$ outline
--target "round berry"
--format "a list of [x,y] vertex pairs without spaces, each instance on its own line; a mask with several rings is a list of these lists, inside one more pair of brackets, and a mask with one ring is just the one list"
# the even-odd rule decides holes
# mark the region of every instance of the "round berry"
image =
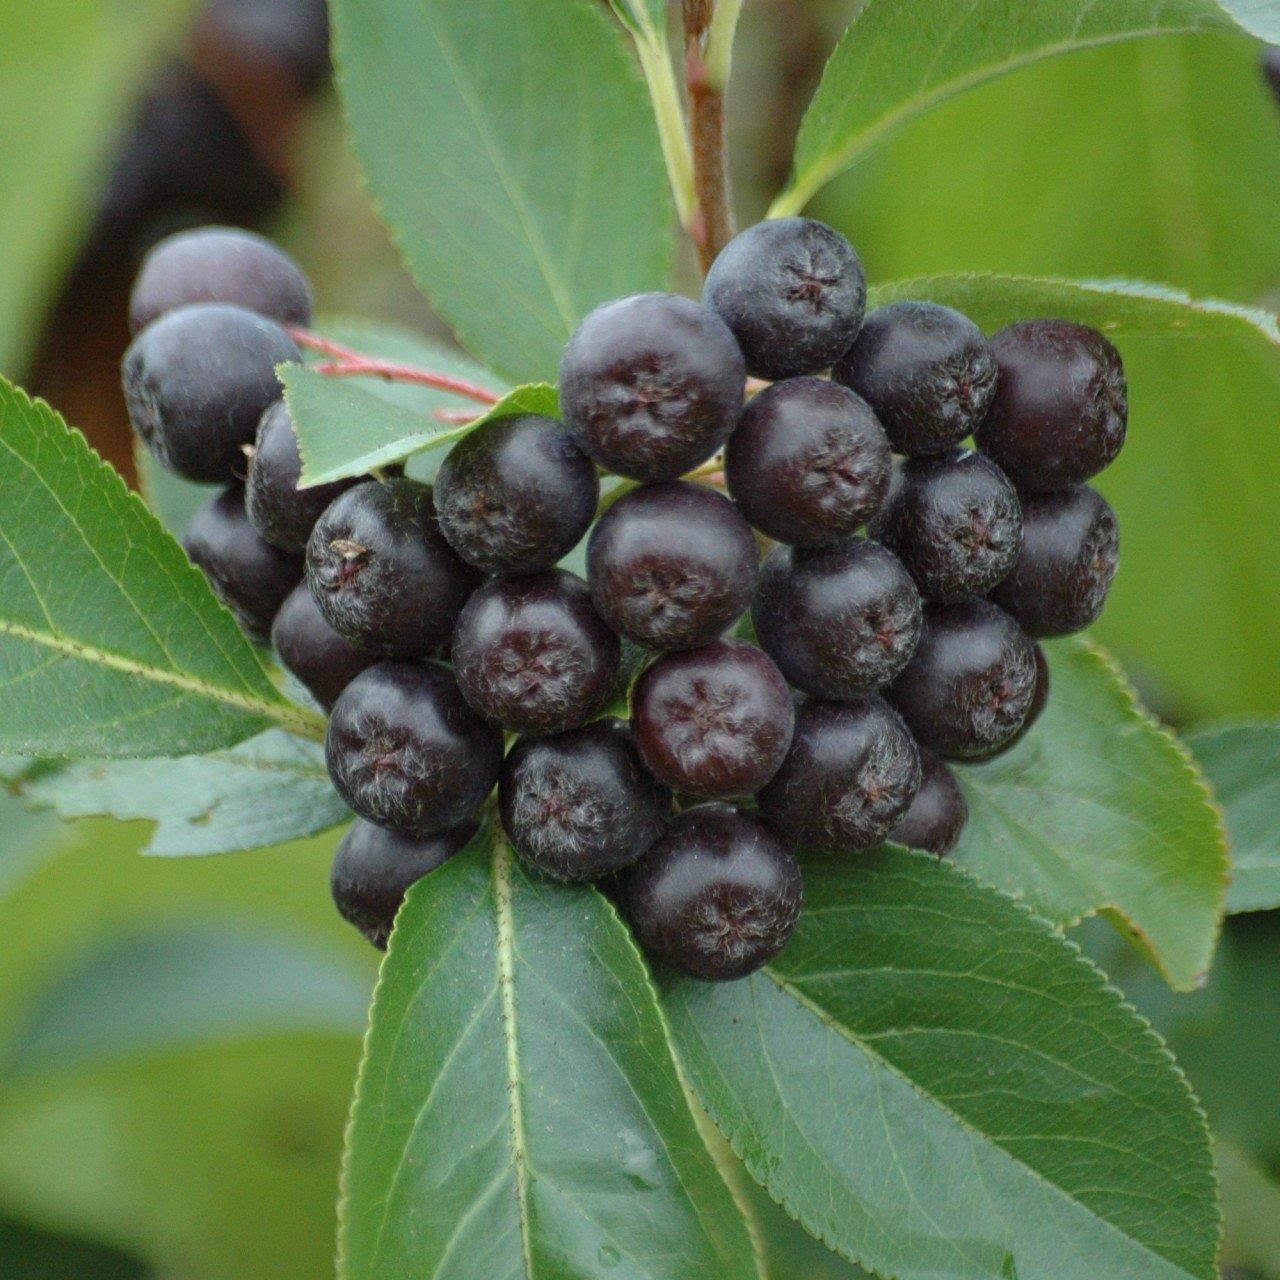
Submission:
[[945,758],[974,759],[988,757],[1009,744],[1024,725],[1036,692],[1035,647],[1010,616],[987,601],[973,600],[950,605],[927,605],[924,612],[924,626],[915,654],[890,689],[889,696],[922,746]]
[[379,662],[352,680],[333,707],[326,742],[327,763],[334,786],[353,811],[377,824],[402,831],[439,832],[459,825],[475,813],[497,781],[503,753],[502,735],[478,717],[466,703],[450,671],[440,663]]
[[1260,67],[1263,77],[1273,96],[1280,102],[1280,46],[1272,44],[1267,44],[1262,47],[1259,59]]
[[1118,456],[1126,436],[1128,415],[1127,384],[1120,355],[1105,337],[1089,327],[1062,320],[1041,320],[1018,323],[998,332],[990,342],[1000,371],[997,387],[986,421],[974,434],[980,449],[995,461],[1021,491],[1036,492],[1068,488],[1096,475]]
[[585,883],[633,864],[662,833],[671,814],[672,795],[645,770],[625,721],[609,718],[554,737],[521,739],[507,756],[498,788],[502,824],[520,857],[535,870],[561,881]]
[[911,803],[921,783],[921,751],[898,715],[877,695],[842,703],[809,702],[798,713],[792,748],[777,775],[758,797],[761,813],[770,826],[803,849],[825,854],[855,853],[877,846]]
[[162,317],[135,338],[123,360],[123,387],[130,418],[140,438],[166,468],[196,482],[224,483],[244,476],[244,447],[252,443],[264,411],[282,395],[275,369],[280,363],[300,361],[301,353],[289,335],[272,321],[235,306],[206,304],[183,307]]
[[599,477],[593,464],[577,447],[564,427],[553,419],[527,413],[502,419],[469,434],[448,454],[435,480],[435,502],[442,532],[462,559],[488,573],[530,572],[550,568],[578,544],[594,517],[599,497]]
[[922,778],[919,790],[909,806],[888,833],[888,840],[944,857],[954,849],[967,823],[969,811],[963,792],[953,772],[932,753],[922,752]]
[[1009,741],[998,748],[982,755],[971,758],[973,763],[983,763],[1004,755],[1024,739],[1041,716],[1046,708],[1050,691],[1051,679],[1050,671],[1045,653],[1041,645],[1035,643],[1034,648],[1036,669],[1034,694],[1027,716],[1019,730]]
[[667,831],[638,862],[630,875],[627,894],[629,915],[641,943],[650,954],[683,973],[708,981],[733,980],[754,972],[779,953],[790,939],[801,909],[803,891],[800,867],[786,847],[755,818],[728,804],[708,804],[691,808],[678,816]]
[[330,72],[328,11],[325,0],[208,0],[197,17],[197,40],[204,36],[248,63],[269,66],[274,81],[279,67],[286,69],[304,90],[318,89]]
[[742,357],[733,336],[717,316],[691,300],[676,295],[652,293],[631,296],[600,306],[583,320],[562,355],[559,379],[561,405],[568,427],[583,450],[609,471],[646,482],[673,480],[711,456],[727,439],[742,409],[746,375]]
[[282,399],[265,411],[258,428],[256,442],[248,461],[245,495],[249,519],[263,538],[284,550],[300,555],[304,553],[314,523],[336,497],[359,482],[355,477],[299,490],[302,468],[302,460],[292,415]]
[[455,554],[438,529],[431,486],[402,477],[385,481],[365,481],[341,494],[315,523],[307,548],[307,580],[321,613],[334,629],[359,648],[389,656],[424,657],[449,636],[461,610],[481,576]]
[[243,491],[233,486],[215,495],[196,511],[187,526],[182,540],[190,560],[203,571],[215,594],[234,613],[244,630],[256,640],[266,640],[280,606],[301,580],[302,562],[263,541],[251,526],[245,513]]
[[460,616],[453,635],[452,660],[463,695],[479,714],[511,731],[536,734],[559,733],[582,725],[604,708],[615,686],[620,662],[620,643],[595,610],[585,583],[568,571],[554,570],[536,574],[494,579],[475,591]]
[[897,554],[926,600],[949,602],[987,594],[1012,568],[1022,542],[1022,509],[1015,488],[993,463],[974,451],[956,451],[947,455],[907,459],[894,465],[893,478],[883,508],[867,532]]
[[271,628],[271,641],[280,662],[312,695],[321,706],[328,710],[348,684],[377,660],[375,656],[356,648],[331,628],[320,613],[306,584],[301,582],[287,597],[277,613]]
[[720,493],[685,481],[639,488],[615,502],[597,523],[588,543],[588,578],[596,607],[614,630],[650,650],[693,648],[712,641],[735,623],[749,606],[756,581],[759,553],[752,530],[734,505]]
[[833,548],[812,550],[778,547],[765,559],[752,611],[757,638],[792,685],[815,697],[839,701],[863,695],[889,682],[906,664],[916,646],[921,626],[921,603],[915,584],[896,557],[877,543],[859,537]]
[[632,696],[632,723],[641,757],[657,777],[680,793],[703,798],[724,798],[747,795],[759,789],[774,775],[788,752],[794,724],[794,710],[790,692],[779,670],[763,651],[743,641],[729,638],[692,651],[668,654],[649,666],[637,682]]
[[1037,638],[1069,635],[1090,626],[1100,616],[1119,565],[1119,526],[1111,505],[1091,487],[1081,485],[1064,492],[1030,496],[1024,500],[1024,537],[1021,551],[1009,573],[991,595],[993,600],[1013,616],[1029,635]]
[[984,418],[996,389],[997,371],[994,353],[978,326],[956,310],[926,302],[901,302],[882,307],[868,315],[856,342],[834,370],[834,376],[865,399],[878,416],[895,451],[912,456],[945,452],[972,434]]
[[751,400],[725,450],[725,471],[729,490],[750,523],[773,539],[793,545],[820,546],[836,543],[866,523],[878,511],[889,484],[891,452],[885,435],[870,407],[854,393],[825,379],[806,377],[776,383]]

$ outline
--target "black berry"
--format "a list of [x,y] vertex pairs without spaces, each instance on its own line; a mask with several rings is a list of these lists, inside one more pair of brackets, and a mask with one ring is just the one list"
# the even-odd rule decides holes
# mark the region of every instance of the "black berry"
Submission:
[[1001,331],[990,341],[999,367],[999,379],[986,422],[975,433],[979,448],[995,461],[1021,491],[1034,492],[1063,489],[1090,479],[1116,458],[1125,440],[1128,415],[1127,384],[1120,355],[1108,340],[1092,328],[1060,319],[1020,322]]
[[680,793],[703,798],[724,798],[747,795],[765,785],[781,765],[791,741],[794,721],[793,699],[779,670],[763,651],[739,639],[721,640],[695,650],[665,655],[648,668],[637,681],[632,698],[632,722],[637,745],[645,762],[657,777]]
[[750,604],[758,567],[758,548],[748,523],[728,499],[713,490],[683,482],[642,487],[616,501],[595,526],[588,545],[588,579],[597,608],[616,632],[654,650],[688,648],[708,643],[734,624]]
[[1280,102],[1280,46],[1272,44],[1263,45],[1260,53],[1259,62],[1263,77],[1273,96]]
[[250,525],[245,512],[243,491],[233,486],[210,498],[192,517],[181,539],[189,557],[204,573],[217,597],[234,613],[244,630],[256,640],[266,640],[274,619],[283,602],[302,578],[302,561],[264,542]]
[[296,344],[278,324],[241,308],[216,303],[183,307],[164,316],[141,332],[129,347],[123,362],[124,393],[132,424],[144,443],[165,467],[189,479],[202,482],[227,482],[244,476],[244,447],[253,442],[262,413],[282,394],[275,370],[278,364],[302,359]]
[[772,828],[804,849],[826,854],[847,854],[869,849],[880,843],[911,803],[921,783],[921,751],[900,718],[883,699],[875,695],[842,703],[807,702],[796,721],[793,745],[779,772],[758,797],[761,813]]
[[838,542],[866,523],[877,512],[888,487],[891,457],[888,441],[873,412],[858,395],[825,379],[806,377],[777,383],[758,394],[747,407],[725,451],[725,470],[729,490],[752,525],[776,540],[793,545],[820,546]]
[[1118,567],[1119,533],[1117,518],[1109,503],[1091,487],[1082,485],[1063,492],[1031,496],[1024,500],[1024,536],[1022,549],[1010,573],[992,593],[992,599],[1013,616],[1027,633],[1036,638],[1069,635],[1090,626],[1100,616]]
[[499,800],[503,826],[521,858],[534,869],[561,881],[581,882],[607,875],[635,862],[662,833],[672,811],[672,794],[645,770],[625,721],[606,719],[558,736],[521,739],[508,755],[499,784]]
[[328,710],[349,683],[377,660],[375,656],[356,648],[331,628],[320,613],[306,583],[300,583],[287,597],[277,613],[271,628],[271,642],[282,665],[302,683],[322,707]]
[[216,226],[174,234],[156,245],[144,259],[129,302],[130,327],[136,333],[161,316],[192,303],[223,303],[237,306],[285,325],[309,326],[313,300],[310,285],[292,258],[267,239],[249,232]]
[[384,481],[366,481],[341,494],[315,523],[307,549],[307,580],[319,608],[328,623],[350,642],[369,651],[391,656],[424,657],[448,637],[465,603],[481,576],[456,555],[439,530],[430,486],[403,477]]
[[462,691],[474,710],[510,731],[540,734],[563,732],[583,724],[604,708],[615,686],[620,662],[620,643],[596,611],[583,580],[561,569],[493,580],[476,590],[460,615],[453,635],[452,659]]
[[922,752],[922,781],[914,799],[888,833],[888,839],[900,844],[944,856],[954,849],[968,821],[968,806],[956,777],[946,765],[930,752]]
[[655,293],[630,296],[601,306],[585,318],[569,342],[561,361],[559,381],[561,405],[567,425],[582,449],[609,471],[646,482],[673,480],[706,459],[722,445],[733,428],[742,409],[746,375],[742,357],[733,336],[717,316],[691,300],[676,295]]
[[689,809],[676,818],[666,834],[642,857],[631,873],[628,888],[628,912],[642,945],[654,956],[690,976],[715,982],[740,978],[754,972],[779,953],[789,940],[799,915],[803,893],[800,868],[788,849],[755,818],[727,804],[708,804]]
[[923,631],[914,655],[888,693],[921,745],[946,758],[986,758],[1009,744],[1021,729],[1029,713],[1037,689],[1034,645],[1008,614],[986,601],[972,600],[953,605],[926,605]]
[[901,302],[882,307],[868,315],[858,339],[834,370],[834,376],[865,399],[876,412],[895,451],[910,455],[925,455],[947,451],[972,434],[984,418],[996,389],[997,369],[994,354],[978,326],[956,310],[926,302]]
[[1041,644],[1034,644],[1034,650],[1036,667],[1034,692],[1030,708],[1022,725],[1013,738],[1000,747],[983,755],[971,758],[974,763],[982,763],[1005,754],[1025,738],[1046,709],[1051,686],[1051,675],[1046,656]]
[[386,948],[396,914],[411,886],[467,846],[478,828],[475,822],[430,835],[417,835],[389,830],[357,817],[339,845],[332,866],[330,880],[332,896],[340,914],[380,950]]
[[326,744],[327,766],[336,789],[355,812],[383,827],[424,833],[444,831],[471,818],[497,781],[503,750],[501,734],[478,717],[466,703],[449,669],[440,664],[390,661],[375,664],[353,680],[336,701],[330,720]]
[[550,568],[578,544],[593,519],[599,497],[599,479],[594,465],[573,442],[565,428],[553,419],[530,414],[505,418],[471,433],[451,450],[435,480],[435,502],[442,532],[458,554],[469,563],[488,573],[527,572]]
[[833,548],[810,551],[778,547],[765,559],[752,611],[757,637],[791,684],[815,697],[838,701],[863,695],[889,682],[904,667],[915,648],[921,629],[921,600],[913,582],[895,555],[873,541],[857,538]]
[[1015,488],[993,462],[973,451],[955,451],[946,455],[907,459],[895,464],[893,478],[882,511],[869,528],[869,534],[891,549],[904,564],[925,599],[946,602],[988,594],[1012,568],[1022,543],[1022,510]]
[[850,347],[862,326],[866,302],[866,276],[860,259],[844,236],[825,224],[804,217],[761,222],[739,234],[722,250],[707,275],[704,293],[705,304],[720,315],[736,336],[751,375],[773,381],[822,371],[833,365]]
[[286,68],[303,89],[316,89],[330,72],[328,8],[323,0],[210,0],[198,18],[198,32],[207,32],[224,48],[231,47],[242,58],[253,63]]

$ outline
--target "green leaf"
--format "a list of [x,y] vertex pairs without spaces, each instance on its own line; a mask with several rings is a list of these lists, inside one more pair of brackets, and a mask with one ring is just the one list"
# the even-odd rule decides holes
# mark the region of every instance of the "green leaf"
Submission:
[[341,87],[357,151],[375,198],[393,231],[415,278],[470,352],[517,382],[553,377],[565,341],[583,314],[598,303],[632,292],[665,287],[671,247],[671,213],[659,148],[641,85],[617,30],[596,5],[577,0],[334,0],[333,15]]
[[910,120],[966,90],[1044,58],[1074,50],[1159,34],[1244,31],[1280,42],[1280,10],[1269,0],[1112,0],[1044,0],[1032,10],[1018,0],[975,0],[960,11],[950,0],[870,0],[858,12],[834,52],[800,128],[791,185],[774,204],[773,216],[798,212],[821,187]]
[[863,859],[806,866],[806,907],[789,947],[759,975],[719,986],[672,979],[665,1001],[680,1055],[700,1096],[752,1173],[805,1227],[861,1266],[905,1280],[927,1277],[1038,1280],[1212,1278],[1218,1226],[1207,1131],[1189,1089],[1160,1042],[1070,944],[1010,900],[928,855],[887,848]]
[[322,747],[274,730],[232,748],[207,755],[166,760],[83,762],[42,776],[22,787],[23,796],[36,806],[53,808],[64,819],[106,815],[125,820],[142,819],[157,823],[145,852],[162,856],[200,855],[264,848],[324,831],[348,820],[351,815],[331,785]]
[[1228,1143],[1218,1142],[1215,1146],[1222,1196],[1224,1221],[1223,1264],[1252,1269],[1261,1280],[1280,1280],[1280,1184]]
[[731,1197],[701,1139],[670,1053],[665,1026],[637,950],[611,906],[593,890],[573,890],[528,879],[500,840],[490,859],[488,835],[413,888],[400,914],[378,989],[348,1139],[339,1271],[348,1280],[434,1275],[439,1280],[594,1280],[604,1274],[660,1280],[742,1280],[755,1274],[750,1241]]
[[275,722],[315,737],[322,729],[320,718],[289,703],[275,690],[246,639],[179,547],[117,475],[49,407],[0,381],[0,577],[6,588],[0,595],[0,752],[46,756],[114,757],[186,754],[234,744]]
[[1280,752],[1280,724],[1212,726],[1191,736],[1187,744],[1201,765],[1224,811],[1232,857],[1232,881],[1227,894],[1227,909],[1233,913],[1280,908]]
[[1194,763],[1178,742],[1145,714],[1106,655],[1075,638],[1046,644],[1052,671],[1050,700],[1041,720],[1013,751],[987,765],[957,769],[970,807],[970,820],[956,853],[957,861],[984,881],[1026,900],[1041,914],[1060,926],[1102,910],[1119,915],[1143,940],[1163,973],[1180,989],[1192,989],[1209,967],[1225,902],[1228,856],[1219,814]]

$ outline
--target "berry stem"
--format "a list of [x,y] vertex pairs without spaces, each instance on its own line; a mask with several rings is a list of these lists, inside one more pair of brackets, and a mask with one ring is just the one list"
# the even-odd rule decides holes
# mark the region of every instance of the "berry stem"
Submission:
[[[698,251],[704,273],[735,233],[730,198],[725,123],[725,78],[729,65],[729,50],[742,0],[684,0],[683,10],[686,45],[685,68],[693,159],[693,172],[697,209],[690,231]],[[716,56],[714,66],[708,58],[711,52]]]
[[633,32],[638,58],[649,91],[668,177],[681,224],[687,228],[692,226],[697,210],[690,142],[666,32],[651,28]]

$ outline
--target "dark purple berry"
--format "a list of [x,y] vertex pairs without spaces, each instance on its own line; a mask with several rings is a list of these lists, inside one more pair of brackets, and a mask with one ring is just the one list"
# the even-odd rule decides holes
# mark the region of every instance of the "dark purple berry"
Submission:
[[530,572],[550,568],[576,546],[594,518],[600,489],[598,472],[561,424],[550,418],[531,414],[506,417],[469,434],[450,451],[435,480],[435,501],[441,529],[449,543],[465,561],[488,573]]
[[944,856],[954,849],[968,821],[968,806],[956,777],[945,764],[930,752],[922,752],[922,779],[920,787],[910,805],[889,831],[887,838],[899,844]]
[[186,305],[200,303],[221,303],[237,306],[283,325],[309,326],[312,306],[312,288],[292,258],[272,242],[251,232],[221,227],[208,227],[177,233],[158,243],[145,257],[129,301],[129,320],[135,334],[159,317]]
[[264,641],[270,633],[273,620],[284,601],[302,579],[302,559],[287,554],[263,541],[251,526],[245,513],[243,491],[233,486],[215,495],[194,513],[185,531],[182,542],[192,562],[202,570],[216,595],[233,612],[243,629],[255,640]]
[[1268,44],[1262,47],[1259,58],[1260,68],[1264,79],[1273,96],[1280,102],[1280,46]]
[[326,744],[327,764],[336,789],[353,810],[370,821],[397,830],[427,833],[445,831],[472,817],[497,781],[503,753],[502,735],[478,717],[466,703],[449,669],[438,663],[381,662],[369,668],[347,686],[332,709]]
[[645,770],[625,721],[606,719],[558,736],[521,739],[507,756],[498,788],[502,823],[516,851],[530,867],[556,879],[571,882],[591,881],[634,863],[661,834],[672,812],[672,794]]
[[376,657],[353,646],[330,627],[321,614],[306,584],[301,582],[287,597],[277,613],[271,629],[271,641],[280,662],[308,690],[321,706],[328,711],[351,680],[377,661]]
[[832,366],[853,344],[864,319],[866,300],[866,276],[860,259],[845,237],[824,223],[800,217],[760,222],[737,235],[720,253],[708,273],[704,290],[704,303],[719,314],[736,336],[751,375],[773,381],[819,372]]
[[992,462],[974,451],[956,451],[946,455],[906,459],[895,464],[893,478],[883,508],[867,532],[897,554],[926,600],[949,602],[987,594],[1012,568],[1022,542],[1022,509],[1015,488]]
[[541,573],[494,579],[474,592],[460,616],[453,635],[452,659],[463,694],[477,713],[511,731],[535,734],[560,733],[581,725],[603,710],[615,687],[620,661],[619,640],[596,612],[586,585],[571,572],[554,570]]
[[994,354],[978,326],[959,312],[934,303],[909,301],[887,305],[869,314],[855,344],[835,368],[834,377],[857,392],[876,412],[895,451],[912,456],[946,452],[972,434],[984,418],[996,389],[997,369]]
[[763,966],[784,948],[794,929],[802,905],[803,887],[799,865],[785,846],[755,818],[728,804],[710,804],[693,807],[676,817],[668,831],[637,863],[630,876],[627,893],[629,916],[641,943],[650,954],[685,974],[711,982],[742,978]]
[[711,456],[727,439],[742,409],[746,375],[742,357],[733,336],[717,316],[691,300],[672,294],[651,293],[631,296],[600,306],[583,320],[567,346],[560,365],[560,399],[567,426],[583,450],[609,471],[646,482],[673,480]]
[[1126,436],[1128,413],[1127,384],[1120,354],[1103,335],[1086,326],[1063,320],[1041,320],[1018,323],[998,332],[991,341],[999,369],[999,379],[986,422],[974,433],[980,449],[996,462],[1022,493],[1066,489],[1096,475],[1118,456]]
[[689,648],[711,642],[735,623],[749,605],[755,587],[759,553],[752,530],[734,505],[723,495],[701,486],[679,482],[639,488],[615,502],[594,527],[588,546],[588,579],[597,608],[613,629],[646,648],[657,650]]
[[160,318],[136,337],[123,358],[123,387],[130,418],[140,438],[165,467],[188,479],[221,484],[243,477],[246,463],[243,448],[253,442],[262,414],[282,395],[275,366],[302,359],[298,348],[286,332],[274,322],[232,305],[206,304],[180,308]]
[[456,555],[439,530],[430,486],[402,477],[383,481],[366,481],[339,495],[315,524],[307,549],[307,580],[319,609],[331,626],[357,647],[388,656],[423,657],[448,638],[464,604],[480,581],[480,574]]
[[772,538],[796,546],[825,546],[841,541],[867,522],[879,508],[888,487],[891,457],[888,441],[873,412],[856,394],[825,379],[806,377],[777,383],[758,394],[747,407],[725,451],[728,489],[751,524]]
[[790,745],[794,721],[792,697],[779,670],[763,651],[743,641],[729,638],[692,651],[668,654],[649,667],[636,683],[632,699],[632,723],[641,757],[657,777],[682,794],[704,798],[724,798],[747,795],[761,788],[779,768]]
[[1009,744],[1024,725],[1036,693],[1035,647],[1010,616],[987,601],[972,600],[956,604],[925,606],[923,631],[914,656],[890,689],[889,696],[922,746],[945,758],[976,759],[988,757]]
[[1063,636],[1088,628],[1100,616],[1118,567],[1119,549],[1118,521],[1110,504],[1090,486],[1081,485],[1064,492],[1030,496],[1024,500],[1024,536],[1022,549],[1011,571],[992,593],[992,599],[1016,619],[1028,635],[1037,638]]
[[1025,738],[1043,713],[1047,705],[1051,686],[1051,675],[1046,656],[1042,646],[1035,643],[1034,648],[1036,669],[1034,694],[1030,708],[1021,727],[1010,741],[998,748],[985,754],[971,758],[971,763],[982,763],[1005,754]]
[[269,63],[286,69],[304,90],[318,88],[330,71],[328,14],[325,0],[210,0],[198,18],[198,31],[216,40],[219,46],[233,48],[239,57],[256,64]]
[[765,559],[752,611],[757,637],[791,684],[815,697],[839,701],[860,696],[890,682],[905,665],[916,647],[921,627],[921,604],[917,588],[894,554],[868,539],[853,539],[837,547],[811,551],[778,547]]
[[798,714],[792,748],[774,780],[757,796],[763,818],[773,829],[804,850],[827,854],[855,853],[877,846],[911,803],[921,783],[921,751],[900,718],[882,698],[874,695],[841,703],[808,702]]

